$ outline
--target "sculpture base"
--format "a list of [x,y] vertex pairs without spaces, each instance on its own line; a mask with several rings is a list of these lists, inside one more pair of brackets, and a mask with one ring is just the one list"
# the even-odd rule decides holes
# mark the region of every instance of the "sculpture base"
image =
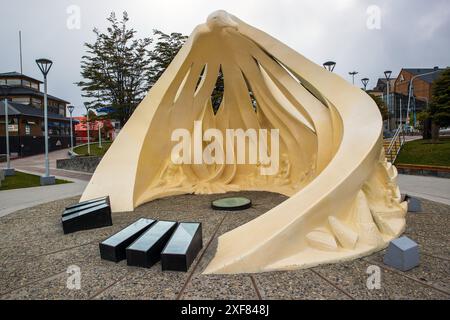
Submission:
[[15,169],[13,168],[6,168],[4,169],[3,170],[4,176],[6,177],[10,176],[14,176],[15,174]]

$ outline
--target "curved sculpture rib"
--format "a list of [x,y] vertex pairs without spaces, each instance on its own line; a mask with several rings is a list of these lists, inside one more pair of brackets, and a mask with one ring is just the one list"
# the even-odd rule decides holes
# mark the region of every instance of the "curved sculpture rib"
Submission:
[[[397,171],[385,158],[382,142],[382,121],[377,106],[364,92],[312,62],[272,37],[223,11],[211,14],[206,24],[197,27],[166,71],[134,113],[101,162],[83,195],[81,201],[105,195],[110,195],[113,211],[129,211],[146,202],[170,195],[190,193],[220,193],[239,190],[264,190],[281,193],[290,196],[288,200],[256,219],[219,237],[218,251],[205,273],[240,273],[302,268],[356,258],[384,248],[390,240],[402,233],[405,225],[406,203],[401,203],[396,181]],[[280,141],[280,167],[277,175],[261,176],[257,165],[209,164],[176,165],[171,160],[171,150],[175,146],[169,137],[174,129],[183,128],[196,133],[194,121],[201,121],[202,129],[215,128],[226,135],[226,129],[279,129]],[[217,114],[212,111],[211,96],[219,73],[223,74],[224,86],[223,98]],[[236,159],[238,151],[234,145],[232,156]],[[250,136],[250,145],[256,141]]]

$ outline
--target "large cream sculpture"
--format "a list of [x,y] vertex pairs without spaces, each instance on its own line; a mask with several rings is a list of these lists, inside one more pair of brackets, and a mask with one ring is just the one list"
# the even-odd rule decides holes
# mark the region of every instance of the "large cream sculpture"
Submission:
[[[396,168],[386,161],[382,141],[382,120],[376,105],[366,93],[334,74],[317,65],[274,38],[223,11],[217,11],[209,16],[206,23],[198,26],[165,72],[133,114],[101,162],[82,196],[81,201],[106,195],[110,196],[112,208],[114,212],[131,211],[138,206],[158,198],[189,193],[206,194],[242,190],[262,190],[281,193],[291,198],[256,219],[221,236],[215,256],[204,273],[246,273],[303,268],[357,258],[386,247],[389,241],[401,234],[404,229],[407,204],[403,202],[396,182],[397,174]],[[195,121],[202,121],[203,129],[216,128],[223,132],[227,129],[279,129],[280,143],[280,166],[277,175],[266,176],[260,175],[260,165],[214,164],[176,165],[171,160],[171,152],[176,142],[170,141],[173,130],[183,128],[193,131]],[[212,110],[211,95],[220,71],[223,72],[224,86],[223,100],[216,115]]]

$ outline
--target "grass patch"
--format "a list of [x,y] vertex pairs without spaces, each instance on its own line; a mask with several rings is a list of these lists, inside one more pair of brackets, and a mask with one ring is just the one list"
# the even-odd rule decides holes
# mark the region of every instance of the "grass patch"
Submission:
[[[97,156],[101,157],[106,153],[110,146],[111,146],[112,142],[102,142],[102,148],[99,148],[99,146],[98,142],[96,143],[91,143],[90,146],[90,155],[93,156]],[[88,156],[88,146],[86,145],[81,145],[83,146],[76,147],[74,148],[74,152],[81,156]]]
[[[41,186],[40,183],[40,176],[25,173],[16,171],[14,176],[8,176],[1,182],[0,191],[7,190],[26,188],[37,187]],[[56,179],[56,184],[61,184],[72,183],[71,181]]]
[[432,143],[431,140],[417,140],[406,143],[403,147],[399,155],[396,160],[396,164],[430,165],[441,166],[450,166],[450,137],[442,137],[438,143]]

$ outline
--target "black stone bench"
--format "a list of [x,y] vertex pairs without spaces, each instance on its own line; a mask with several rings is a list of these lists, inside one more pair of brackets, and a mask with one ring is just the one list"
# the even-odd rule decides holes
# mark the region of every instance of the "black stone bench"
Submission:
[[116,262],[126,259],[126,248],[131,244],[154,224],[157,221],[150,219],[146,219],[142,218],[107,239],[99,244],[100,254],[102,259],[111,261]]
[[127,264],[130,266],[135,266],[149,268],[159,261],[161,256],[161,252],[177,226],[178,222],[163,221],[159,221],[154,224],[134,242],[130,246],[126,248],[126,252]]
[[179,271],[187,272],[203,246],[202,239],[202,223],[180,223],[161,254],[161,258],[162,270]]
[[103,198],[95,199],[70,206],[66,208],[62,215],[62,223],[64,234],[80,231],[104,227],[112,225],[111,211],[110,206],[109,197],[105,197]]
[[62,215],[63,217],[74,213],[78,211],[91,208],[99,205],[105,203],[109,205],[110,205],[109,198],[110,197],[103,197],[101,198],[95,199],[79,203],[66,207],[65,210]]

